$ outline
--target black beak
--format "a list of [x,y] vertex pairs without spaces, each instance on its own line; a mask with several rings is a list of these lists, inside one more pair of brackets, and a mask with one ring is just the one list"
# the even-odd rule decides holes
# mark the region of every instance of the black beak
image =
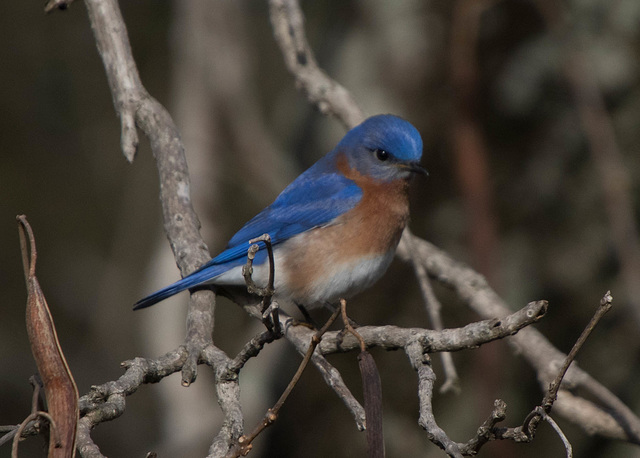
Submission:
[[413,173],[424,175],[426,177],[430,176],[429,175],[428,171],[417,163],[412,163],[408,165],[409,170]]

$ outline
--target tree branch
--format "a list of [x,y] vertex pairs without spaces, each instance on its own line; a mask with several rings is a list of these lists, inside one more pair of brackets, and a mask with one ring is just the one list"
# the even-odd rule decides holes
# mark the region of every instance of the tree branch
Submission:
[[346,128],[350,129],[364,120],[364,115],[348,91],[341,85],[327,75],[318,65],[312,50],[309,46],[304,28],[304,18],[297,0],[269,0],[270,16],[275,38],[282,51],[288,69],[296,79],[296,85],[305,92],[310,102],[318,108],[322,114],[336,116]]
[[[564,384],[572,389],[583,388],[585,394],[594,399],[593,408],[584,409],[585,403],[592,403],[584,398],[572,396],[562,396],[562,388],[555,406],[556,411],[566,419],[583,428],[585,432],[628,441],[640,445],[640,419],[617,397],[573,362],[564,379]],[[415,237],[411,241],[411,246],[423,263],[429,274],[445,285],[451,287],[468,306],[481,316],[486,318],[504,315],[510,311],[507,305],[489,286],[481,275],[461,263],[455,261],[444,252],[428,242]],[[521,355],[535,370],[542,388],[545,391],[565,358],[564,354],[557,349],[539,332],[532,328],[526,328],[507,341],[517,355]],[[406,241],[401,241],[397,254],[404,260],[408,260],[410,255]],[[592,415],[598,410],[600,419],[595,420]],[[587,428],[587,425],[599,428]]]
[[[200,224],[191,203],[190,190],[190,180],[182,142],[176,126],[166,109],[147,93],[141,82],[132,54],[125,25],[116,0],[86,0],[87,9],[99,52],[105,68],[116,111],[120,115],[122,131],[121,145],[126,158],[132,162],[138,145],[136,123],[149,138],[153,154],[156,159],[160,181],[160,190],[165,230],[179,268],[183,276],[191,272],[210,259],[210,254],[199,233]],[[187,334],[185,342],[190,357],[182,370],[182,382],[186,387],[196,379],[197,363],[203,348],[210,343],[213,329],[213,294],[208,291],[200,291],[192,294],[187,319]]]
[[[414,342],[418,342],[424,352],[435,353],[444,351],[448,352],[474,348],[488,342],[516,334],[519,330],[540,320],[546,312],[548,305],[546,301],[531,302],[522,309],[512,314],[499,319],[497,318],[472,323],[460,328],[446,329],[439,331],[417,328],[402,328],[394,326],[380,326],[376,327],[366,326],[359,327],[357,331],[362,337],[368,347],[380,347],[391,350],[401,349]],[[359,348],[359,343],[356,338],[348,334],[342,338],[340,332],[331,332],[326,334],[319,347],[322,354],[349,351]]]

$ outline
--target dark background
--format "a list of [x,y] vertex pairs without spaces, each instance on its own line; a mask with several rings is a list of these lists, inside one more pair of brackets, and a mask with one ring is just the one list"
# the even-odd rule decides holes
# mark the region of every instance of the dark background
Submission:
[[[538,298],[550,300],[549,314],[537,327],[560,349],[568,352],[606,290],[611,289],[615,306],[598,327],[579,356],[579,364],[638,412],[640,309],[637,240],[640,115],[640,2],[596,0],[553,3],[520,1],[472,2],[403,0],[398,2],[377,1],[303,2],[309,40],[322,68],[348,88],[368,115],[387,111],[408,118],[422,132],[428,180],[416,179],[412,191],[412,231],[480,270],[514,310]],[[81,395],[94,385],[119,377],[119,362],[137,356],[155,357],[175,347],[183,338],[186,295],[134,314],[130,307],[138,298],[179,277],[162,231],[155,166],[144,138],[134,164],[128,164],[120,152],[119,124],[82,1],[45,17],[41,2],[5,2],[0,20],[0,292],[0,424],[18,424],[30,412],[31,392],[27,379],[35,370],[24,326],[25,291],[14,216],[25,213],[34,229],[38,248],[37,272],[58,329],[58,334]],[[272,36],[266,2],[138,1],[120,3],[144,86],[171,111],[185,138],[196,205],[212,254],[223,247],[233,232],[271,200],[295,176],[332,148],[344,132],[338,121],[321,116],[298,92]],[[128,398],[125,416],[96,428],[93,438],[107,456],[140,456],[152,449],[164,456],[204,456],[220,422],[209,369],[202,367],[196,385],[184,390],[177,374]],[[490,411],[494,398],[504,398],[509,405],[507,425],[515,426],[542,397],[533,371],[501,342],[453,355],[462,379],[461,395],[435,395],[435,417],[454,440],[467,441]],[[365,441],[346,410],[312,369],[307,371],[276,423],[257,443],[251,456],[363,456]],[[387,456],[442,456],[417,425],[416,376],[401,353],[373,352],[382,373]],[[428,327],[412,269],[398,261],[374,288],[350,302],[350,313],[358,323]],[[285,342],[276,342],[248,365],[241,378],[248,429],[278,396],[300,360]],[[231,355],[259,329],[237,306],[222,301],[217,309],[215,341]],[[635,447],[593,437],[560,419],[578,457],[640,457]],[[545,426],[532,445],[489,444],[479,456],[565,456],[560,440]],[[448,328],[478,319],[446,290],[438,289]],[[354,353],[330,358],[359,397],[361,387]],[[581,106],[575,89],[585,82],[596,82],[599,98]],[[606,126],[612,127],[617,145],[600,161],[596,141],[606,135]],[[33,438],[22,444],[24,456],[40,456],[41,439]],[[584,110],[601,115],[595,129],[584,122]],[[614,179],[603,179],[609,166],[622,165]],[[624,238],[616,234],[616,221],[628,220]],[[4,445],[0,456],[10,456],[10,446]]]

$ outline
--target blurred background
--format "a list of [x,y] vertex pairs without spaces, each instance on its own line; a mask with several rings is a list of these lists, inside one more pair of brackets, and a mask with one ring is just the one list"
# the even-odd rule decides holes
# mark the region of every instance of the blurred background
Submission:
[[[560,350],[568,351],[608,288],[615,303],[579,356],[579,364],[640,414],[640,252],[637,227],[640,166],[640,3],[636,0],[504,1],[452,0],[350,1],[303,2],[308,38],[321,66],[348,89],[368,115],[391,112],[410,120],[422,132],[428,180],[416,180],[412,188],[412,231],[482,272],[514,310],[538,298],[550,301],[548,316],[537,326]],[[35,232],[38,251],[37,274],[52,311],[61,343],[82,396],[92,386],[120,377],[120,362],[137,356],[156,357],[177,346],[183,338],[186,294],[135,314],[130,309],[135,300],[180,277],[162,230],[155,166],[145,139],[133,165],[120,152],[119,123],[82,1],[45,17],[41,2],[5,2],[0,20],[0,244],[0,290],[3,296],[0,323],[0,424],[19,424],[30,412],[31,390],[28,379],[35,371],[24,324],[25,293],[15,216],[26,213]],[[334,146],[345,132],[338,121],[321,116],[296,89],[272,35],[266,2],[180,0],[120,2],[141,77],[148,91],[168,108],[182,131],[187,150],[195,203],[212,254],[223,248],[229,237],[302,171]],[[154,449],[160,456],[203,457],[221,423],[209,369],[202,366],[196,384],[185,390],[176,374],[129,397],[125,415],[96,429],[92,436],[106,456],[141,456]],[[515,427],[542,397],[534,372],[500,341],[454,355],[463,392],[434,396],[436,419],[454,440],[467,441],[490,411],[494,399],[503,398],[509,407],[506,425]],[[306,457],[363,456],[366,442],[346,410],[312,368],[307,370],[275,425],[261,436],[250,456]],[[374,350],[384,387],[384,424],[388,456],[443,457],[417,424],[416,377],[403,354]],[[350,302],[350,314],[360,324],[424,327],[429,326],[412,269],[396,260],[382,282]],[[277,398],[301,360],[285,342],[276,342],[248,364],[241,376],[246,424],[250,429]],[[221,300],[216,313],[215,342],[232,356],[260,328],[235,305]],[[591,436],[558,418],[578,457],[640,457],[638,448]],[[491,443],[479,456],[510,457],[564,456],[564,449],[556,435],[543,425],[533,444]],[[447,328],[479,319],[446,290],[438,288]],[[362,392],[355,353],[330,357],[358,398]],[[24,456],[43,456],[41,438],[31,438],[20,446]],[[0,457],[10,456],[10,446],[0,447]],[[433,359],[437,375],[443,380],[438,358]]]

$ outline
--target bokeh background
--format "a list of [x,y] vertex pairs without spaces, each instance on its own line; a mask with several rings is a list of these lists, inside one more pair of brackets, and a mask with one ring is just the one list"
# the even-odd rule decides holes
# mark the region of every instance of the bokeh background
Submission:
[[[579,356],[579,364],[640,413],[640,262],[637,227],[640,166],[640,4],[637,0],[501,1],[452,0],[351,1],[303,2],[308,38],[321,66],[350,90],[367,114],[394,112],[413,122],[423,135],[429,179],[415,181],[412,191],[412,230],[482,272],[514,309],[539,298],[550,300],[549,314],[537,327],[560,349],[568,351],[607,289],[612,289],[615,308],[602,322]],[[54,316],[62,346],[81,392],[121,375],[120,362],[135,356],[157,357],[180,343],[184,330],[186,295],[134,314],[130,307],[138,298],[179,277],[161,226],[156,173],[148,145],[143,138],[136,161],[129,165],[120,152],[118,121],[82,1],[66,11],[44,16],[41,2],[5,2],[0,20],[0,293],[0,424],[17,424],[29,413],[31,394],[28,378],[35,370],[24,326],[25,291],[14,215],[26,213],[35,231],[39,257],[36,270]],[[271,32],[266,2],[184,0],[179,2],[140,0],[120,2],[143,83],[172,113],[184,136],[192,177],[195,202],[211,252],[220,250],[234,231],[271,200],[295,176],[332,148],[344,132],[339,122],[321,116],[295,88]],[[153,449],[162,456],[203,457],[221,422],[208,368],[202,367],[198,380],[190,389],[181,388],[178,374],[129,396],[125,416],[96,428],[93,438],[107,456],[141,456]],[[495,398],[505,399],[509,407],[507,425],[515,426],[542,397],[533,371],[500,341],[475,350],[453,355],[462,379],[462,394],[435,395],[435,414],[442,427],[456,440],[466,441],[488,414]],[[307,371],[273,427],[257,441],[252,456],[304,457],[363,456],[366,442],[345,409],[312,369]],[[443,456],[417,425],[416,377],[402,354],[373,351],[382,373],[387,456]],[[350,313],[358,323],[426,327],[428,323],[412,270],[397,260],[380,284],[350,302]],[[276,342],[248,365],[241,378],[247,426],[251,427],[278,396],[300,360],[285,342]],[[237,306],[222,301],[217,308],[215,342],[232,355],[259,329]],[[560,440],[544,426],[533,444],[494,443],[484,447],[481,457],[565,456]],[[590,436],[560,419],[578,457],[640,457],[638,448]],[[448,328],[478,319],[447,291],[438,288]],[[355,353],[330,358],[359,397],[360,383]],[[22,444],[24,456],[44,456],[39,438]],[[10,446],[3,446],[0,456],[10,456]]]

